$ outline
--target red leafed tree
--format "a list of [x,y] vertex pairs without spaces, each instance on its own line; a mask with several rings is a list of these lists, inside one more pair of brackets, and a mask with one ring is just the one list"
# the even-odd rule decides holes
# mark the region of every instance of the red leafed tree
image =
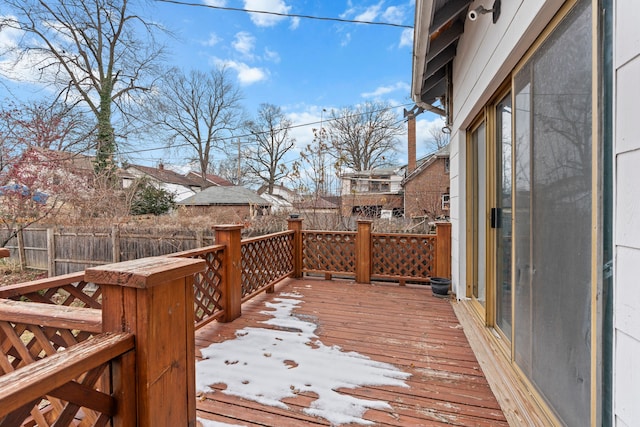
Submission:
[[35,102],[20,103],[8,102],[0,108],[0,147],[3,151],[4,158],[0,160],[0,172],[16,158],[19,154],[32,147],[36,147],[59,151],[81,152],[88,149],[94,130],[85,113],[78,108],[56,101],[52,103],[44,101],[33,101]]
[[15,161],[1,177],[0,182],[0,220],[8,233],[0,242],[0,247],[4,246],[23,229],[30,225],[53,216],[58,213],[68,204],[72,203],[78,198],[89,194],[90,190],[86,179],[67,170],[61,161],[50,160],[43,152],[33,148],[23,153],[19,160]]

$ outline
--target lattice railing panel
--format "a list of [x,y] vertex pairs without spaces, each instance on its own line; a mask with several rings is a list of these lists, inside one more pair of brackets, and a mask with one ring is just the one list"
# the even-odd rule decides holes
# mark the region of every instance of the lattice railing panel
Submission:
[[102,304],[102,292],[98,285],[84,281],[84,273],[74,273],[72,274],[44,279],[7,286],[0,288],[0,298],[35,302],[42,303],[78,307],[93,308],[100,309]]
[[91,332],[19,323],[7,321],[0,321],[0,376],[50,355],[83,341],[94,335]]
[[293,272],[293,239],[295,235],[291,232],[287,231],[259,238],[243,240],[241,247],[242,267],[242,298],[245,299],[285,277]]
[[308,272],[319,272],[338,273],[355,274],[355,243],[356,233],[351,232],[303,231],[303,271]]
[[219,317],[223,314],[222,297],[223,297],[222,284],[222,268],[224,252],[224,246],[212,246],[206,248],[174,254],[174,256],[203,259],[206,264],[206,268],[204,272],[194,275],[194,311],[196,326],[197,329],[212,320]]
[[432,276],[435,270],[436,248],[436,237],[429,235],[378,234],[372,234],[372,276],[387,277],[410,278],[419,281],[423,281]]
[[[106,359],[100,358],[92,363],[92,353],[81,350],[71,356],[71,348],[75,343],[86,340],[86,334],[76,334],[67,330],[0,321],[0,337],[4,351],[0,363],[3,371],[2,380],[16,387],[25,387],[12,377],[17,375],[21,382],[25,376],[24,369],[14,373],[23,366],[35,373],[32,367],[42,368],[40,359],[53,356],[50,360],[58,358],[55,363],[56,368],[47,367],[48,374],[58,376],[62,374],[61,369],[72,364],[78,354],[84,354],[87,361],[84,365],[84,371],[78,375],[80,368],[73,373],[63,374],[64,383],[42,390],[43,395],[36,399],[29,398],[16,404],[17,408],[10,412],[2,421],[8,425],[49,427],[54,426],[102,426],[109,425],[114,414],[117,403],[113,397],[112,380],[113,369],[111,361],[103,363]],[[131,338],[123,350],[133,349],[133,339]],[[86,348],[94,345],[93,340],[82,344]],[[111,341],[116,338],[121,341],[121,337],[107,337]],[[122,375],[131,375],[132,372],[123,372]],[[107,340],[104,334],[101,344]],[[21,399],[18,395],[11,399]],[[57,357],[64,354],[63,358]]]

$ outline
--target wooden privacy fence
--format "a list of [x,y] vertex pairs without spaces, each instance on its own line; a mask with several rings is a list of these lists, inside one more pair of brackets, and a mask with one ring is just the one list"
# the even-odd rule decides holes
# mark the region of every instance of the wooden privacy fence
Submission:
[[[10,250],[11,257],[19,261],[23,267],[47,271],[49,276],[59,275],[81,271],[91,267],[153,256],[158,256],[203,247],[214,243],[212,231],[162,228],[135,229],[122,225],[115,225],[111,227],[78,228],[68,227],[28,228],[21,230],[16,237],[10,240],[6,248]],[[7,231],[0,231],[1,235]]]
[[[392,279],[401,282],[428,282],[432,274],[450,278],[450,228],[448,224],[438,224],[436,235],[411,235],[372,233],[370,221],[360,221],[357,232],[347,233],[302,230],[302,219],[290,219],[288,231],[241,241],[241,225],[222,225],[214,228],[217,245],[173,254],[94,267],[85,271],[0,288],[0,425],[68,425],[71,421],[80,426],[103,425],[110,422],[115,426],[144,425],[195,425],[195,329],[213,320],[228,322],[240,317],[242,303],[263,291],[272,292],[276,283],[287,277],[301,277],[307,274],[346,275],[366,284],[373,279]],[[173,404],[165,405],[169,396]]]

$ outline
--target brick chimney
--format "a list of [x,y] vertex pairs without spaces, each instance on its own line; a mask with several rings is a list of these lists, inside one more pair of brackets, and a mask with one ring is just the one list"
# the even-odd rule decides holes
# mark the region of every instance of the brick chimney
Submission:
[[416,116],[413,112],[409,112],[407,116],[408,118],[407,122],[408,126],[408,158],[407,175],[413,172],[416,168],[416,122],[415,118]]

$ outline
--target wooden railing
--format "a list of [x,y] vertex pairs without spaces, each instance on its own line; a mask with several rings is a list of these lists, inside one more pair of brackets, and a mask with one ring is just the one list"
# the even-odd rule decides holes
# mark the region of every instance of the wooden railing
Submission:
[[102,295],[100,287],[84,280],[84,272],[80,272],[71,274],[0,287],[0,298],[28,301],[40,303],[100,309],[102,302]]
[[[114,426],[148,425],[195,425],[195,374],[194,309],[193,276],[205,270],[205,261],[180,258],[148,258],[140,260],[120,263],[87,270],[83,276],[72,275],[3,288],[1,296],[15,299],[0,299],[0,425],[60,425],[101,426],[110,423]],[[77,288],[91,283],[100,292],[101,300],[99,308],[91,308],[97,303]],[[171,405],[166,405],[167,389],[183,398],[171,399]]]
[[[450,224],[438,224],[436,235],[372,233],[370,221],[359,221],[357,232],[302,231],[302,219],[290,219],[288,231],[241,241],[241,225],[215,226],[217,245],[167,256],[130,261],[88,269],[84,272],[8,286],[0,288],[0,425],[64,425],[75,419],[78,425],[103,425],[109,421],[115,426],[142,425],[195,425],[195,329],[213,320],[228,322],[240,316],[242,303],[262,291],[270,292],[277,282],[287,277],[301,277],[305,274],[344,275],[364,284],[376,279],[428,282],[431,276],[450,277]],[[166,406],[166,390],[179,397]]]
[[408,282],[429,282],[431,277],[451,277],[450,244],[450,223],[436,223],[436,235],[387,233],[371,233],[371,221],[359,221],[357,232],[341,232],[302,230],[300,219],[296,222],[290,221],[290,228],[301,234],[300,274],[324,274],[328,280],[335,275],[346,277],[354,277],[359,283],[368,283],[373,279],[384,279],[397,281],[401,284]]
[[264,290],[273,291],[273,286],[278,282],[293,274],[293,253],[294,231],[286,231],[265,236],[249,239],[242,241],[241,248],[242,274],[242,302],[246,301]]
[[223,264],[225,253],[225,245],[215,245],[209,247],[172,254],[171,257],[179,257],[205,260],[206,267],[204,271],[194,275],[194,309],[195,325],[196,329],[201,327],[214,320],[220,319],[225,315],[225,311],[222,299],[224,291],[223,288],[225,276],[224,275]]

